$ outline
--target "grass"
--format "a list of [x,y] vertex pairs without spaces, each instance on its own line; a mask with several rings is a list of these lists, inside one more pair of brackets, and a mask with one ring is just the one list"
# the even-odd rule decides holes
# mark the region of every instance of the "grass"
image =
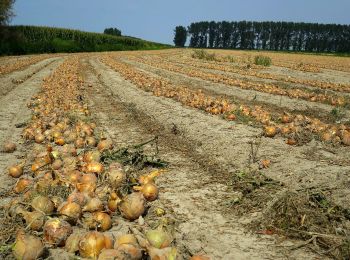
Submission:
[[257,65],[266,66],[270,66],[272,63],[272,61],[270,57],[261,55],[258,55],[254,57],[254,64]]

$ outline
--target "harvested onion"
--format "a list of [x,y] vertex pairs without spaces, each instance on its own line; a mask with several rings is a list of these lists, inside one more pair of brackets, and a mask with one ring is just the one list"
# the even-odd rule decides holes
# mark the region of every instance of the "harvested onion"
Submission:
[[75,253],[79,251],[79,243],[82,236],[82,234],[77,232],[75,232],[71,234],[66,241],[65,246],[66,251],[70,253]]
[[72,224],[75,224],[81,216],[82,212],[81,206],[77,203],[73,202],[67,202],[59,209],[59,213],[63,216],[60,217],[65,220]]
[[53,218],[45,222],[44,229],[44,238],[45,242],[51,245],[58,246],[64,246],[67,239],[73,231],[71,225],[67,222],[63,220],[57,218]]
[[95,197],[90,199],[89,199],[85,206],[83,207],[83,211],[92,212],[99,211],[103,210],[103,204],[101,200],[99,198]]
[[25,234],[23,231],[19,231],[16,237],[16,240],[13,249],[12,249],[14,257],[17,259],[30,260],[34,260],[39,258],[43,255],[44,251],[44,246],[40,239],[34,236]]
[[141,192],[146,200],[149,201],[153,201],[157,199],[158,195],[158,189],[156,185],[152,182],[149,182],[141,186],[136,186],[135,185],[134,190],[138,191],[142,191]]
[[106,248],[110,248],[109,243],[106,237],[102,233],[95,231],[94,231],[86,233],[80,240],[79,245],[79,252],[81,257],[87,258],[91,258],[96,259],[99,255],[102,250]]
[[171,236],[165,231],[161,228],[157,228],[159,229],[151,230],[147,231],[146,233],[146,237],[149,242],[153,247],[161,249],[162,248],[168,247],[171,244],[172,240]]
[[53,203],[49,198],[45,196],[39,195],[32,200],[31,206],[36,210],[40,212],[42,212],[46,214],[50,214],[54,211],[55,207]]
[[133,192],[135,193],[130,194],[123,198],[122,202],[119,204],[118,208],[121,213],[122,216],[131,221],[137,219],[144,213],[145,209],[145,200],[142,194],[138,192]]
[[40,231],[42,228],[44,224],[45,220],[45,216],[43,213],[36,211],[32,211],[34,212],[23,212],[23,218],[25,219],[27,227],[28,227],[35,231]]
[[9,175],[15,178],[19,178],[23,173],[23,166],[21,165],[14,165],[16,166],[11,166],[8,171],[9,171]]

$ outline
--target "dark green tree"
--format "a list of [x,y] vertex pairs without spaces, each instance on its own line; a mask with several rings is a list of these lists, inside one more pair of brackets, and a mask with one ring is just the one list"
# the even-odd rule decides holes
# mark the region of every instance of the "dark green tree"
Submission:
[[187,29],[183,26],[177,26],[174,31],[175,35],[174,36],[174,42],[175,46],[180,47],[184,47],[187,39]]
[[122,33],[120,32],[122,31],[117,28],[107,28],[104,30],[104,34],[112,35],[117,36],[121,36]]

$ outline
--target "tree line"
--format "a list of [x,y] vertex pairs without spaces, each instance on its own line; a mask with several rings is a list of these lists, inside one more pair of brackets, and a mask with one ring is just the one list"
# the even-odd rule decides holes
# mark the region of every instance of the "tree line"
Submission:
[[210,21],[212,22],[203,21],[192,23],[186,28],[182,26],[176,26],[175,32],[174,42],[176,46],[183,47],[189,36],[189,46],[195,48],[243,49],[290,51],[323,52],[350,52],[350,25],[309,23],[281,22],[258,22],[248,21],[232,22],[224,21],[220,22]]

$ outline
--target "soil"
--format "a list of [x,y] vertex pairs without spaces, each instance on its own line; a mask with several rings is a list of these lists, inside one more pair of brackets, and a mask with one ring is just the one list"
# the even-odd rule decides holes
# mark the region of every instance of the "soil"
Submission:
[[[160,158],[170,163],[167,171],[157,178],[156,182],[160,190],[159,199],[151,203],[146,219],[152,222],[152,212],[159,207],[165,209],[167,218],[175,230],[175,245],[178,249],[179,259],[186,259],[195,254],[204,254],[213,259],[329,259],[324,255],[310,248],[301,241],[288,238],[280,234],[267,232],[251,225],[274,210],[273,205],[288,192],[301,192],[314,189],[324,192],[332,202],[348,210],[350,197],[350,175],[349,146],[334,146],[314,140],[302,146],[290,146],[281,138],[271,138],[263,137],[259,128],[246,124],[225,120],[220,116],[215,116],[196,109],[187,107],[171,99],[153,96],[151,92],[146,92],[122,78],[120,74],[101,62],[97,54],[85,54],[81,56],[80,72],[84,83],[84,91],[81,97],[89,106],[93,119],[113,141],[116,147],[122,147],[138,144],[156,137]],[[16,182],[6,174],[7,168],[11,165],[28,157],[27,146],[20,137],[23,128],[31,115],[26,105],[33,95],[39,91],[42,81],[66,58],[62,56],[45,60],[21,70],[0,77],[0,145],[9,140],[17,143],[17,152],[10,154],[0,153],[0,168],[3,173],[0,177],[1,207],[9,203],[10,199],[8,190]],[[240,100],[248,100],[255,96],[258,101],[282,109],[303,111],[307,114],[311,111],[320,117],[330,112],[331,106],[283,97],[212,83],[129,61],[132,65],[150,74],[165,78],[177,84],[183,84],[192,88],[205,90],[217,95],[223,95]],[[51,259],[72,259],[62,249],[51,249]],[[261,167],[261,160],[271,160],[270,166],[265,168]],[[113,226],[111,232],[125,228],[128,224]],[[237,183],[237,177],[251,176],[244,182]]]

